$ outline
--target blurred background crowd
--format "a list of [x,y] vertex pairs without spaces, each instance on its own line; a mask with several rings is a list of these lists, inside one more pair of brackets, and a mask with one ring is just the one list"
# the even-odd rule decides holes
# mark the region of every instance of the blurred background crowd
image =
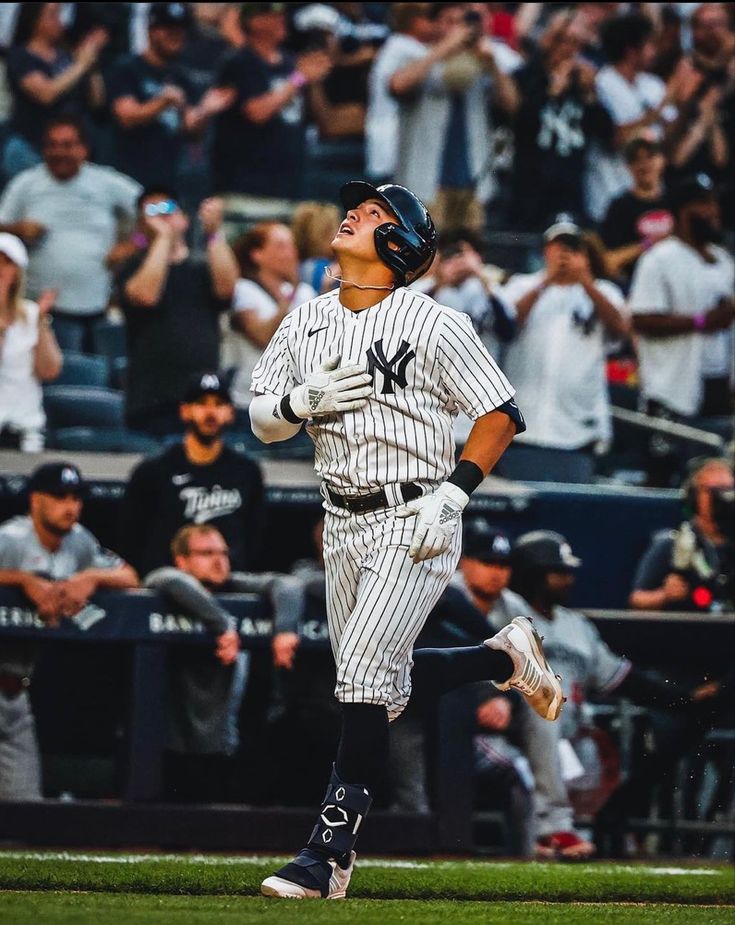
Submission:
[[[310,557],[290,563],[261,543],[267,513],[260,465],[281,459],[312,460],[307,437],[265,447],[252,436],[248,418],[250,373],[284,316],[301,303],[337,285],[330,242],[339,225],[338,190],[350,178],[405,184],[426,201],[440,231],[437,261],[416,287],[469,316],[514,386],[529,429],[502,458],[497,474],[514,481],[681,488],[686,509],[673,528],[655,536],[621,595],[632,610],[733,611],[733,432],[735,7],[727,3],[597,3],[4,3],[0,5],[0,445],[5,450],[146,454],[133,470],[102,543],[81,526],[85,478],[71,461],[38,467],[28,485],[28,506],[0,526],[0,584],[21,590],[49,626],[84,609],[97,590],[148,587],[202,622],[215,637],[215,650],[170,658],[166,788],[172,799],[229,799],[240,738],[237,721],[252,671],[232,617],[214,595],[224,591],[262,595],[275,615],[271,662],[279,674],[267,707],[272,755],[266,801],[278,790],[277,772],[307,722],[323,739],[308,744],[327,761],[336,731],[329,659],[295,672],[304,616],[325,603],[319,522]],[[677,728],[660,719],[671,760],[698,743],[732,687],[697,688],[694,677],[666,694],[605,645],[586,616],[566,606],[588,550],[572,550],[562,535],[541,530],[514,539],[480,521],[468,531],[461,571],[434,618],[432,640],[475,640],[521,611],[545,620],[574,703],[563,734],[584,758],[586,696],[626,696],[660,712],[687,706]],[[592,831],[578,832],[568,782],[588,773],[561,748],[558,766],[543,758],[559,746],[531,727],[521,707],[484,689],[477,695],[476,773],[509,816],[507,851],[576,858],[593,852]],[[13,709],[17,752],[0,777],[0,799],[38,799],[42,772],[26,691],[36,654],[0,644],[0,732]],[[426,734],[419,708],[397,727],[387,804],[412,812],[427,812],[431,799],[421,775]],[[732,804],[731,743],[708,812]],[[325,772],[318,761],[302,796],[312,802]],[[592,749],[600,781],[605,749]],[[470,424],[459,420],[458,446]],[[661,768],[645,766],[650,784]]]

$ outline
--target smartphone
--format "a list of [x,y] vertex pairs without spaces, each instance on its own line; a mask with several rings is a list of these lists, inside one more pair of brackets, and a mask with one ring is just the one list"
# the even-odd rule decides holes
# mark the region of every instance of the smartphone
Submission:
[[178,207],[177,203],[172,200],[164,200],[156,203],[150,203],[145,206],[144,210],[145,216],[152,217],[159,215],[170,215],[177,211]]

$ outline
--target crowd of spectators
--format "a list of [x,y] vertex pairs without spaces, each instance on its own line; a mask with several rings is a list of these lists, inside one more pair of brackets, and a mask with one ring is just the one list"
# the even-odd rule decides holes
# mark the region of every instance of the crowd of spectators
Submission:
[[[341,180],[360,175],[407,184],[428,203],[441,234],[440,254],[429,276],[416,285],[469,315],[516,387],[530,427],[502,467],[509,478],[584,481],[615,472],[656,485],[677,485],[692,448],[669,431],[637,431],[638,460],[616,463],[608,378],[638,387],[627,400],[649,416],[731,437],[733,331],[731,143],[735,74],[735,31],[727,5],[407,3],[83,4],[4,4],[0,41],[5,49],[4,85],[7,115],[2,141],[5,188],[0,195],[0,231],[17,239],[4,250],[27,249],[25,339],[16,318],[0,363],[0,389],[39,402],[40,383],[91,384],[50,356],[52,338],[69,358],[101,354],[111,363],[108,381],[93,383],[124,390],[125,423],[132,435],[156,442],[181,429],[176,405],[191,374],[217,368],[231,377],[237,410],[236,430],[248,444],[249,373],[286,312],[336,284],[330,242],[340,218],[333,203]],[[56,424],[36,408],[32,427],[5,411],[0,418],[2,444],[30,450],[54,445]],[[110,324],[118,325],[118,344],[111,355]],[[288,451],[308,456],[305,440]]]
[[[29,513],[0,525],[0,585],[20,588],[49,625],[80,611],[98,588],[149,587],[208,627],[213,647],[172,654],[167,679],[167,794],[178,799],[226,798],[250,667],[231,616],[215,594],[243,590],[265,596],[273,613],[274,719],[293,743],[308,714],[326,739],[337,729],[329,668],[300,658],[300,622],[311,606],[323,607],[324,585],[318,524],[313,558],[275,574],[261,545],[264,492],[260,465],[227,445],[234,435],[249,445],[250,374],[284,316],[302,302],[337,285],[330,243],[341,219],[334,202],[341,181],[360,176],[408,185],[427,202],[441,234],[436,262],[416,287],[467,315],[514,385],[529,428],[501,460],[497,473],[514,480],[592,482],[616,448],[610,392],[615,369],[627,369],[626,387],[648,420],[693,425],[708,438],[732,439],[734,287],[732,146],[735,91],[735,22],[728,4],[496,3],[19,4],[1,4],[0,38],[4,52],[0,219],[0,446],[36,453],[57,439],[43,402],[57,380],[83,405],[89,381],[70,378],[79,356],[110,358],[108,384],[124,394],[125,426],[161,451],[137,465],[127,485],[114,553],[103,550],[79,522],[86,483],[73,464],[44,464],[29,481]],[[661,706],[689,699],[690,690],[664,693],[606,647],[585,615],[564,606],[580,561],[561,536],[528,534],[516,543],[483,523],[469,528],[458,578],[438,610],[471,639],[522,612],[548,624],[550,658],[579,685],[563,731],[535,728],[519,705],[487,688],[477,691],[476,765],[482,793],[503,792],[516,852],[579,858],[595,849],[574,827],[561,739],[575,739],[585,695],[613,691]],[[655,538],[630,589],[632,609],[733,610],[732,471],[727,459],[693,461],[692,445],[665,428],[636,438],[638,476],[654,486],[684,486],[689,514],[679,528]],[[0,651],[0,800],[40,798],[39,759],[27,686],[35,654],[3,642]],[[392,806],[425,812],[430,799],[418,773],[424,742],[421,717],[410,713],[393,729]],[[106,354],[111,328],[122,336],[118,355]],[[306,438],[290,451],[310,454]]]

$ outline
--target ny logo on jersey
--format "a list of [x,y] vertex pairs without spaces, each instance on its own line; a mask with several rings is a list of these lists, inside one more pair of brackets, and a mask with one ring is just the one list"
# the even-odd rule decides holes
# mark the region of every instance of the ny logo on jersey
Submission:
[[382,339],[375,342],[367,351],[368,371],[374,378],[377,369],[383,374],[383,383],[381,394],[394,394],[394,384],[404,389],[407,385],[406,372],[407,365],[416,356],[415,352],[407,341],[403,340],[394,356],[389,359],[385,356]]

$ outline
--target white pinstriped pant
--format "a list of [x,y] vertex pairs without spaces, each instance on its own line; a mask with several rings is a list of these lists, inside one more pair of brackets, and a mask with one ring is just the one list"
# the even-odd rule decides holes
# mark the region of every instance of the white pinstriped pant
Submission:
[[390,720],[396,719],[408,703],[411,687],[412,650],[420,631],[456,569],[461,550],[461,530],[457,530],[451,547],[436,558],[414,564],[407,554],[416,518],[395,518],[395,508],[388,507],[366,514],[351,514],[329,506],[325,516],[324,547],[329,633],[337,670],[336,697],[340,702],[381,704],[386,706]]

